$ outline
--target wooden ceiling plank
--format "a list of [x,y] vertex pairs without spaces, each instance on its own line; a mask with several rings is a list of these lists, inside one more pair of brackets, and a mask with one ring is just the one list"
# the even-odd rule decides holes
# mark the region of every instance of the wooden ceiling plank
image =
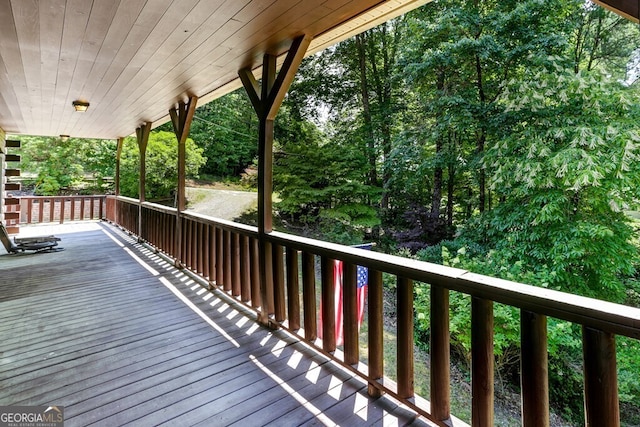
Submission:
[[96,114],[94,107],[98,106],[100,100],[94,96],[95,90],[101,83],[105,75],[112,66],[129,35],[135,22],[147,0],[125,0],[120,3],[112,20],[112,22],[101,46],[96,59],[87,77],[86,82],[81,88],[74,88],[70,95],[71,100],[82,97],[94,104],[90,111],[87,111],[88,115],[82,118],[84,123]]
[[0,55],[0,111],[5,113],[6,120],[3,124],[6,130],[12,132],[17,129],[23,128],[25,123],[20,106],[19,99],[12,84],[4,61],[2,55]]
[[[257,17],[263,14],[267,10],[272,7],[276,0],[251,0],[251,2],[244,7],[238,13],[234,15],[234,19],[240,22],[244,23],[248,23],[252,21]],[[294,0],[287,0],[285,1],[276,2],[279,4],[284,4],[286,8],[291,8],[291,3],[298,3]]]
[[[170,105],[191,95],[197,96],[204,102],[240,86],[237,70],[248,65],[256,75],[265,52],[278,56],[281,64],[290,39],[307,32],[314,37],[308,51],[341,39],[345,34],[363,30],[371,21],[392,16],[396,8],[411,8],[427,0],[328,0],[324,1],[278,0],[0,0],[0,58],[5,61],[6,73],[0,63],[0,106],[20,99],[19,107],[0,112],[0,126],[14,125],[18,133],[38,131],[48,135],[71,134],[78,136],[113,138],[131,133],[142,122],[163,121]],[[86,114],[74,114],[70,101],[80,98],[88,99],[92,106]],[[64,26],[61,34],[56,35],[60,20],[59,14],[52,13],[49,21],[44,11],[49,7],[64,9]],[[34,50],[24,43],[22,39],[34,41]],[[35,13],[28,5],[38,5]],[[16,12],[19,23],[13,22]]]
[[[196,76],[205,70],[208,65],[208,61],[204,55],[208,55],[199,52],[199,48],[195,50],[195,57],[199,59],[194,66],[196,69],[190,68],[186,70],[181,74],[177,76],[173,82],[168,84],[163,83],[163,79],[157,78],[146,79],[146,85],[152,84],[151,90],[141,86],[137,86],[139,92],[144,92],[144,90],[148,90],[155,94],[161,94],[164,96],[183,96],[184,89],[176,91],[173,83],[183,80],[188,77],[188,73]],[[252,27],[250,27],[255,37],[262,39],[273,36],[266,34],[262,31],[268,23],[278,16],[282,16],[285,11],[281,10],[292,5],[294,6],[302,3],[294,2],[290,2],[285,5],[278,8],[274,8],[257,18],[257,21],[251,23]],[[129,99],[124,101],[125,107],[120,111],[126,111],[136,103],[139,98],[135,98],[136,92],[130,94]],[[140,120],[156,120],[156,117],[150,116],[147,110],[137,117]],[[233,78],[236,74],[236,69],[229,70],[229,78]],[[189,83],[192,79],[188,79],[187,84],[180,84],[181,88],[190,87]],[[286,18],[281,18],[285,22],[297,21],[297,19]],[[232,56],[235,52],[231,48],[227,51],[227,55]],[[327,14],[324,19],[331,19],[331,14]],[[202,48],[209,48],[213,43],[207,45],[203,45]],[[237,62],[237,60],[234,56],[230,61]],[[241,52],[242,56],[247,56],[246,52]],[[237,32],[233,37],[242,37],[243,35],[237,36]],[[262,30],[256,31],[252,28],[258,28]],[[235,20],[227,23],[227,25],[230,23],[236,22]],[[296,8],[293,13],[298,9],[303,8]],[[289,40],[293,37],[289,35]],[[221,62],[226,62],[223,58]],[[325,13],[328,10],[324,9]],[[246,28],[246,25],[241,28]],[[333,13],[336,13],[334,9]]]
[[79,96],[79,92],[71,90],[78,62],[78,58],[82,49],[82,44],[90,18],[92,2],[80,0],[71,0],[66,3],[63,32],[61,38],[61,48],[58,67],[57,66],[55,95],[56,102],[52,113],[54,126],[53,135],[72,134],[73,125],[77,122],[78,117],[72,115],[74,111],[71,105],[71,96]]
[[[77,122],[79,118],[72,107],[72,102],[77,99],[89,99],[85,92],[85,87],[94,67],[103,65],[100,54],[111,25],[120,5],[120,1],[95,1],[89,10],[82,9],[78,11],[77,7],[86,7],[86,5],[75,4],[68,10],[65,31],[65,38],[70,30],[74,32],[66,39],[71,43],[76,36],[75,42],[80,45],[75,59],[70,82],[65,81],[66,91],[65,98],[57,105],[55,114]],[[76,30],[72,20],[79,19],[81,23],[84,17],[75,17],[75,13],[88,14],[84,26]],[[56,134],[68,134],[72,133],[67,127],[69,121],[60,121]]]
[[129,27],[128,33],[123,41],[122,46],[117,52],[112,61],[100,79],[98,84],[94,85],[89,94],[89,100],[95,105],[91,116],[79,127],[80,133],[89,129],[99,115],[107,109],[105,98],[116,81],[129,66],[132,60],[141,50],[144,44],[167,11],[174,0],[148,0],[144,5],[131,26],[127,21],[124,28]]
[[[131,106],[142,96],[146,93],[157,93],[156,85],[170,74],[177,75],[175,68],[182,68],[180,75],[184,72],[188,72],[191,68],[190,63],[198,63],[202,68],[209,65],[204,55],[207,49],[214,45],[213,51],[219,50],[220,46],[215,41],[217,36],[221,37],[229,31],[234,29],[242,24],[230,19],[230,14],[242,8],[242,2],[232,0],[225,3],[233,3],[235,8],[226,7],[218,9],[203,25],[212,31],[207,38],[198,32],[197,37],[190,37],[175,50],[174,54],[168,58],[160,65],[154,68],[154,72],[150,75],[138,74],[135,78],[130,80],[124,90],[129,96],[123,100],[114,95],[110,100],[112,103],[118,102],[124,104],[124,110]],[[149,119],[143,112],[137,111],[136,113],[139,120]],[[212,25],[211,20],[219,21],[219,25]],[[222,14],[220,10],[225,10],[229,15]],[[188,43],[194,41],[194,46]],[[227,47],[222,49],[226,51]]]
[[94,86],[91,91],[88,91],[89,100],[93,99],[96,105],[103,105],[97,102],[107,93],[124,68],[130,64],[135,55],[139,52],[146,41],[173,1],[174,0],[153,0],[146,3],[133,24],[129,29],[128,33],[123,41],[122,45],[99,81],[99,85]]
[[[167,83],[162,80],[158,80],[151,89],[153,93],[160,94],[167,99],[171,99],[172,96],[180,96],[183,90],[177,89],[176,83],[183,82],[180,87],[192,87],[191,83],[196,77],[189,79],[186,71],[177,77],[174,81]],[[258,43],[257,40],[262,40],[265,47],[268,43],[268,40],[274,36],[263,31],[265,27],[266,22],[273,19],[273,15],[263,15],[257,18],[257,22],[242,26],[249,29],[258,28],[263,30],[254,31],[252,35],[257,39],[249,41],[251,43]],[[232,64],[237,63],[239,57],[249,57],[250,53],[249,50],[244,51],[234,44],[226,43],[229,49],[223,58],[216,58],[217,62]],[[205,70],[209,61],[201,53],[196,56],[201,59],[198,64],[188,70],[191,75],[198,76]],[[339,8],[337,9],[323,9],[323,11],[328,12],[321,21],[324,25],[333,19],[335,14],[345,15],[345,11]],[[152,117],[151,109],[144,111],[143,117],[148,117],[149,120],[159,121],[167,115],[160,117]],[[238,40],[246,40],[246,35],[236,33],[228,39]],[[228,80],[232,80],[237,74],[235,69],[227,70]],[[283,18],[286,22],[291,22],[295,23],[298,19],[290,19],[288,16]],[[130,107],[135,104],[136,99],[131,99],[126,105]],[[300,34],[298,32],[288,36],[288,41]],[[270,13],[276,13],[281,12],[281,10],[274,9]],[[280,38],[286,37],[281,33],[277,33]],[[371,4],[377,3],[378,0],[373,0]],[[199,93],[198,96],[206,95],[206,93]],[[351,14],[356,14],[352,10]],[[260,56],[258,52],[255,56]],[[256,61],[261,60],[256,57]],[[150,80],[151,83],[156,80]],[[213,86],[211,90],[215,89]]]
[[[187,39],[190,32],[185,32],[182,28],[194,29],[191,25],[199,25],[195,20],[196,16],[202,21],[208,17],[205,10],[195,10],[194,8],[199,0],[191,0],[187,2],[183,1],[173,3],[163,16],[138,52],[101,99],[101,104],[107,112],[111,103],[118,100],[117,96],[111,97],[110,95],[122,92],[127,93],[127,86],[131,85],[136,76],[144,69],[156,69],[159,63]],[[176,30],[171,29],[176,21],[181,23]],[[94,121],[100,119],[97,115]],[[189,22],[185,20],[190,16]]]
[[41,101],[43,112],[43,125],[44,129],[50,129],[54,120],[54,113],[56,86],[57,83],[55,70],[57,69],[60,58],[60,54],[65,11],[64,5],[52,2],[39,2],[39,9],[40,47],[40,72],[42,97]]
[[[32,123],[31,111],[28,104],[29,98],[23,64],[18,42],[17,30],[14,21],[12,4],[10,0],[0,0],[0,28],[0,57],[2,57],[5,63],[10,86],[6,88],[2,87],[0,88],[3,92],[11,90],[12,87],[20,104],[15,105],[13,109],[20,109],[20,114],[23,118],[25,124]],[[9,131],[8,125],[4,125],[5,129]]]
[[27,85],[28,97],[30,103],[31,115],[36,132],[40,133],[43,120],[40,69],[40,34],[38,12],[38,6],[36,0],[25,0],[12,2],[14,20],[16,27],[18,40],[20,44],[20,52],[24,69],[23,71]]

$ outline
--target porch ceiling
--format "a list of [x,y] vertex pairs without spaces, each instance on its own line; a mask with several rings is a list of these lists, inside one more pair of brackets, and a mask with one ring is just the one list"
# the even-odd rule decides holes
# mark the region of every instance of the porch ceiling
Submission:
[[[199,96],[199,105],[241,86],[237,70],[246,67],[256,68],[265,53],[283,55],[294,37],[305,34],[315,37],[307,54],[316,52],[334,43],[430,1],[427,0],[154,0],[0,0],[0,127],[9,133],[54,136],[63,134],[78,137],[115,138],[132,134],[141,123],[152,121],[154,125],[168,120],[168,109],[191,95]],[[76,113],[71,105],[75,99],[91,103],[87,113]]]

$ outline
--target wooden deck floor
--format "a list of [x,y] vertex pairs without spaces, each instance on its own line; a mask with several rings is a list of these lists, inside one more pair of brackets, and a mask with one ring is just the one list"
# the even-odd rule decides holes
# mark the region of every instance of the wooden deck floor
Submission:
[[249,312],[227,303],[224,297],[208,291],[118,230],[104,223],[83,223],[81,232],[73,232],[73,225],[55,229],[65,250],[57,253],[8,255],[0,248],[0,405],[59,405],[64,407],[66,426],[170,425],[175,426],[286,425],[430,425],[387,397],[372,401],[367,397],[365,384],[280,331],[272,332],[258,326]]

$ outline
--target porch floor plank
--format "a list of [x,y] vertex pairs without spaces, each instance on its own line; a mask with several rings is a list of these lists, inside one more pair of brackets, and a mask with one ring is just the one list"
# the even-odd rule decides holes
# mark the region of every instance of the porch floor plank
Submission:
[[77,233],[72,223],[56,229],[65,251],[39,254],[0,255],[0,405],[57,405],[65,407],[65,426],[237,425],[337,425],[430,424],[386,397],[374,400],[367,397],[365,384],[282,331],[271,331],[258,326],[253,312],[230,301],[217,291],[209,292],[188,276],[121,231],[105,223],[85,224]]

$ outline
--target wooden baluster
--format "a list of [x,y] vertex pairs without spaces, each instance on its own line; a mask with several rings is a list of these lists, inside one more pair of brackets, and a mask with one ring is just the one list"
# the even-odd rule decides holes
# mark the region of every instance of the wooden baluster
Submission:
[[212,288],[216,280],[216,253],[217,249],[216,231],[216,227],[210,224],[209,231],[209,280],[210,288]]
[[194,234],[192,242],[192,256],[194,265],[193,269],[197,274],[202,274],[202,260],[203,250],[202,227],[202,223],[198,222],[194,222]]
[[209,264],[210,258],[209,258],[211,242],[210,239],[210,224],[201,224],[201,251],[198,252],[201,254],[201,276],[208,280],[210,271]]
[[70,221],[74,221],[75,219],[75,204],[76,199],[75,197],[71,197],[70,208]]
[[99,200],[99,218],[97,219],[102,219],[104,216],[104,212],[106,201],[106,197],[101,197]]
[[275,320],[278,322],[283,322],[286,318],[286,303],[284,283],[284,250],[282,246],[277,244],[272,245],[273,265],[274,296],[274,308]]
[[64,197],[63,196],[60,200],[60,212],[59,223],[62,224],[64,223],[65,212],[66,198]]
[[190,220],[182,216],[182,221],[184,225],[182,237],[184,250],[183,255],[183,260],[187,268],[193,270],[192,255],[192,247],[191,243],[193,240],[193,221]]
[[328,352],[333,352],[336,348],[336,334],[335,330],[336,322],[335,291],[336,285],[334,279],[334,272],[335,260],[325,257],[321,257],[321,272],[322,324],[322,333],[323,349]]
[[241,239],[241,258],[240,256],[241,264],[241,300],[246,303],[251,302],[251,281],[250,276],[251,272],[250,251],[250,241],[248,236],[242,234]]
[[237,232],[232,232],[232,295],[237,297],[241,295],[240,261],[241,253],[240,240],[240,236]]
[[315,286],[315,256],[303,250],[302,255],[303,305],[304,319],[305,339],[310,342],[313,342],[317,337],[316,301]]
[[547,335],[547,320],[546,316],[541,315],[523,310],[521,310],[521,385],[522,407],[522,427],[546,427],[550,426],[549,411],[548,368]]
[[357,281],[357,266],[343,261],[342,293],[343,291],[343,326],[344,348],[344,363],[351,365],[356,365],[359,361],[358,322],[358,307],[357,300],[358,296]]
[[382,272],[369,269],[368,274],[368,342],[369,348],[368,352],[369,360],[369,379],[368,394],[372,397],[380,397],[382,394],[381,390],[373,385],[372,382],[380,380],[384,376],[383,367],[383,298]]
[[216,228],[216,284],[219,288],[223,288],[224,281],[228,279],[224,276],[224,260],[225,256],[224,245],[224,231],[220,228]]
[[44,221],[44,198],[40,198],[39,200],[38,198],[38,222],[41,223]]
[[444,421],[450,419],[450,344],[449,321],[449,290],[440,287],[431,285],[430,322],[431,331],[430,344],[430,368],[431,372],[430,383],[431,413],[438,421]]
[[472,425],[482,427],[492,427],[494,423],[494,365],[493,342],[493,301],[472,297],[471,341],[472,357]]
[[620,419],[617,376],[615,335],[585,326],[582,327],[583,346],[585,411],[586,427],[615,427],[620,426]]
[[95,199],[94,197],[90,197],[90,212],[89,219],[94,219],[95,211],[95,202],[94,204]]
[[259,262],[259,246],[257,238],[251,238],[250,242],[251,258],[251,300],[253,308],[257,308],[262,305],[261,298],[259,273],[260,275]]
[[34,199],[30,198],[28,199],[27,200],[27,224],[31,224],[33,221],[32,214],[33,216],[33,200]]
[[289,330],[296,331],[300,329],[300,309],[299,284],[298,251],[288,247],[286,250],[287,298],[288,314]]
[[398,394],[400,398],[410,398],[414,396],[414,360],[413,315],[413,284],[412,280],[402,277],[398,277],[397,286],[397,329],[397,366]]
[[56,202],[56,198],[53,198],[53,197],[49,199],[49,222],[52,223],[54,222],[55,206]]
[[224,276],[223,289],[228,292],[232,290],[232,265],[231,258],[232,254],[231,241],[231,233],[227,230],[223,230],[224,244]]
[[[85,216],[85,199],[86,198],[82,197],[80,199],[80,220],[84,220]],[[134,230],[134,228],[130,228],[130,230]],[[133,208],[132,205],[131,208]],[[137,229],[136,227],[135,229]],[[136,219],[137,221],[137,218]]]

